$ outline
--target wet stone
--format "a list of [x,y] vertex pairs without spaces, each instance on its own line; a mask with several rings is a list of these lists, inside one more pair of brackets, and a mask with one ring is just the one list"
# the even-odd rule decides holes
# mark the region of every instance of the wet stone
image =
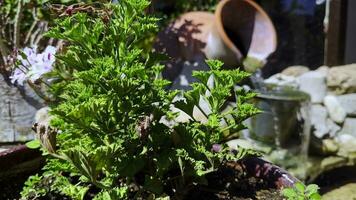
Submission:
[[350,183],[339,187],[323,195],[322,198],[324,200],[351,200],[356,199],[356,192],[355,194],[356,188],[356,183]]
[[324,105],[326,106],[329,115],[332,120],[337,123],[343,123],[346,117],[346,112],[342,106],[340,104],[336,97],[331,95],[329,95],[324,98]]
[[299,89],[304,92],[308,93],[311,97],[312,104],[313,103],[319,103],[323,102],[323,100],[327,93],[326,78],[325,74],[320,72],[315,71],[311,71],[306,73],[305,73],[297,78],[297,81],[299,85]]
[[308,67],[304,66],[291,66],[287,68],[282,71],[281,74],[289,76],[297,77],[305,73],[310,71]]
[[321,138],[322,138],[329,133],[329,130],[327,124],[327,119],[328,113],[326,108],[319,104],[314,104],[316,105],[312,105],[311,110],[311,122],[314,130],[313,132],[316,137]]
[[340,132],[339,131],[339,135],[351,135],[355,137],[356,137],[356,118],[346,118],[342,128]]
[[343,94],[356,92],[356,64],[349,64],[351,65],[338,66],[332,67],[329,72],[327,78],[327,84],[330,90],[331,90],[336,94]]
[[354,94],[349,94],[337,96],[337,99],[342,107],[344,108],[347,113],[348,116],[356,116],[356,93],[352,93]]
[[[31,128],[34,121],[34,116],[36,112],[36,105],[39,105],[34,94],[28,94],[26,89],[22,92],[17,88],[6,83],[1,75],[0,78],[0,142],[7,142],[24,141],[33,139],[33,134]],[[30,91],[30,89],[27,90]]]

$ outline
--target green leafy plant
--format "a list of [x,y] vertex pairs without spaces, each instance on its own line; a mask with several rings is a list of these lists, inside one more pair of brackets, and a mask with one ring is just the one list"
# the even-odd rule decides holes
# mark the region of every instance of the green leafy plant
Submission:
[[289,200],[321,200],[321,197],[318,192],[319,188],[317,185],[313,184],[306,186],[304,184],[300,183],[296,183],[294,187],[290,188],[286,188],[282,190],[282,192],[283,196],[287,198]]
[[[76,199],[168,199],[182,199],[196,184],[204,184],[206,175],[215,171],[227,161],[236,161],[247,156],[254,156],[258,155],[254,150],[237,147],[237,151],[232,151],[225,143],[230,136],[245,128],[242,122],[259,111],[247,102],[256,94],[235,87],[236,83],[248,77],[248,73],[238,70],[223,70],[221,61],[207,61],[211,71],[198,71],[193,74],[198,80],[188,92],[165,90],[170,81],[162,79],[160,75],[163,68],[159,63],[162,56],[153,53],[142,45],[147,36],[157,31],[157,19],[144,14],[149,2],[145,0],[122,0],[117,5],[108,4],[89,12],[80,12],[58,20],[57,25],[47,33],[48,37],[63,40],[68,44],[61,54],[56,57],[55,69],[47,75],[53,80],[48,89],[52,99],[50,106],[52,118],[50,127],[36,127],[42,149],[45,155],[49,155],[43,174],[29,179],[22,193],[23,199],[51,195],[60,195]],[[235,103],[228,108],[230,97],[235,98]],[[29,144],[35,148],[39,142],[34,142]]]

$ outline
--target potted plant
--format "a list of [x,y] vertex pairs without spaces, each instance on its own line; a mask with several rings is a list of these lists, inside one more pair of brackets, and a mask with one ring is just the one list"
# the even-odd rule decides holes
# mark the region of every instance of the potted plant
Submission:
[[[237,147],[233,151],[225,143],[229,136],[245,128],[242,122],[260,111],[247,101],[256,95],[241,88],[234,90],[234,85],[250,75],[238,69],[230,70],[222,70],[220,61],[213,60],[207,61],[211,71],[198,71],[193,73],[198,82],[191,85],[192,89],[186,92],[164,90],[170,82],[159,77],[163,67],[159,64],[161,56],[151,52],[147,44],[147,36],[156,31],[156,18],[144,15],[144,11],[149,4],[147,0],[123,0],[116,4],[101,5],[94,8],[84,7],[73,12],[67,12],[46,35],[52,38],[64,40],[67,45],[60,54],[56,56],[56,64],[46,78],[52,82],[47,89],[50,99],[50,108],[51,120],[50,124],[35,124],[38,140],[31,143],[32,147],[40,146],[47,160],[42,173],[29,178],[21,194],[24,199],[31,199],[45,197],[64,199],[188,199],[202,197],[226,199],[241,195],[235,191],[252,191],[242,187],[247,183],[255,190],[292,186],[297,180],[281,169],[258,158],[259,153],[252,149]],[[230,96],[234,96],[236,100],[235,105],[229,110],[223,111]],[[273,197],[280,198],[278,192],[274,191]],[[255,182],[245,177],[254,177]]]

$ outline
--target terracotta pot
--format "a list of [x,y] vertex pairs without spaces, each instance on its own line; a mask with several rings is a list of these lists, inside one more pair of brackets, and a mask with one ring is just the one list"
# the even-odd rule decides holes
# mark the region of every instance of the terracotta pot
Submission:
[[[0,153],[0,175],[1,181],[7,180],[10,181],[9,184],[14,181],[14,177],[18,177],[22,175],[38,172],[43,162],[43,158],[38,150],[29,149],[24,145],[20,145]],[[274,165],[259,158],[253,157],[255,158],[247,158],[242,160],[238,162],[230,162],[225,165],[229,169],[235,170],[243,173],[250,177],[253,177],[264,180],[269,186],[272,189],[280,189],[293,186],[296,183],[300,181],[294,177],[284,170]]]
[[30,149],[25,146],[27,145],[18,145],[7,150],[0,152],[0,180],[8,179],[8,178],[20,176],[20,174],[25,174],[29,173],[36,172],[40,169],[43,163],[43,159],[39,150],[35,149]]
[[[220,192],[223,194],[229,193],[229,199],[233,199],[241,197],[254,199],[259,190],[270,191],[272,195],[262,196],[257,199],[273,199],[278,198],[278,190],[288,187],[292,187],[299,181],[285,171],[278,167],[259,158],[247,158],[237,162],[230,162],[220,167],[217,171],[207,175],[206,180],[207,180],[206,185],[199,185],[187,193],[186,199],[219,199],[217,197]],[[235,183],[236,179],[240,181]]]
[[233,169],[245,172],[247,175],[251,177],[255,177],[261,179],[265,181],[272,187],[277,189],[281,189],[287,187],[291,187],[295,184],[300,181],[296,178],[283,169],[279,167],[260,158],[254,157],[250,157],[252,158],[247,158],[242,160],[238,162],[231,162],[227,164],[227,166],[233,168]]
[[[185,60],[198,60],[202,58],[217,59],[222,60],[227,66],[234,67],[238,67],[245,58],[253,58],[263,63],[270,54],[275,51],[277,42],[275,29],[270,19],[260,6],[250,0],[222,0],[217,6],[215,14],[207,12],[192,12],[186,13],[179,17],[164,30],[158,34],[156,49],[167,54],[173,58]],[[247,68],[246,71],[253,71],[254,69]]]

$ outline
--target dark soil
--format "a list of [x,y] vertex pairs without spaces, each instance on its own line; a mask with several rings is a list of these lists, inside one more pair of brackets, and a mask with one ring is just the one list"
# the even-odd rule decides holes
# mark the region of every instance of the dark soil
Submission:
[[345,185],[349,183],[356,183],[356,166],[352,166],[348,167],[342,167],[328,171],[320,175],[313,183],[318,184],[321,189],[320,188],[320,193],[323,194],[339,187],[343,185]]
[[[208,186],[199,185],[190,190],[186,196],[185,200],[202,199],[203,196],[205,200],[282,200],[278,190],[269,188],[271,187],[264,181],[255,178],[247,177],[241,173],[231,169],[224,169],[212,174],[208,176]],[[0,200],[15,200],[20,199],[20,193],[24,184],[28,177],[35,173],[28,173],[26,174],[21,174],[15,177],[5,180],[0,181]],[[41,199],[46,200],[69,199],[64,197],[53,194],[48,195],[50,196],[39,198]]]
[[35,174],[33,173],[27,173],[25,174],[19,174],[18,176],[5,179],[6,180],[0,180],[0,199],[3,200],[16,200],[20,199],[20,192],[21,192],[24,185],[24,183],[30,175]]
[[284,200],[280,195],[278,190],[269,185],[266,181],[252,177],[248,177],[240,172],[229,168],[226,168],[212,174],[208,178],[208,186],[203,186],[201,185],[196,187],[190,191],[185,200],[196,199],[200,199],[204,196],[204,200]]

